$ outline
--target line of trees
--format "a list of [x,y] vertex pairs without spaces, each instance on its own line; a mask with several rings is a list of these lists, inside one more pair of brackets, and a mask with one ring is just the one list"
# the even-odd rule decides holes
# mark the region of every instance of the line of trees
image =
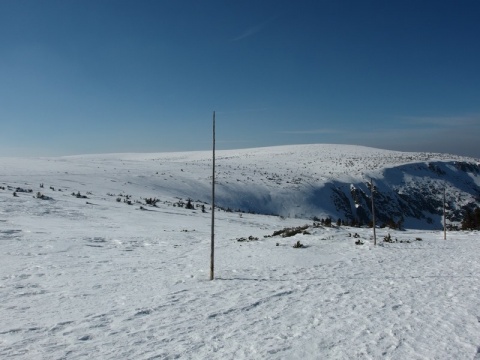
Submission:
[[467,208],[465,214],[464,218],[461,223],[461,226],[462,230],[480,230],[480,208],[477,206],[476,208],[472,210]]

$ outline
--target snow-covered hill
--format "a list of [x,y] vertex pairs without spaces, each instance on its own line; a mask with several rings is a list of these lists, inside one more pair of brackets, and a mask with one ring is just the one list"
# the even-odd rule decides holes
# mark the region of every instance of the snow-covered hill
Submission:
[[[442,227],[443,189],[447,192],[447,217],[450,223],[459,223],[463,209],[474,204],[480,205],[480,165],[475,159],[443,154],[396,152],[357,146],[337,145],[298,145],[291,146],[225,151],[217,151],[217,204],[223,208],[248,212],[303,218],[322,218],[331,217],[335,221],[339,218],[348,223],[355,220],[365,224],[371,220],[370,181],[374,181],[376,192],[376,213],[379,224],[390,220],[409,228],[425,228],[438,229]],[[182,153],[94,155],[56,158],[30,159],[0,159],[0,168],[4,183],[13,186],[24,184],[37,189],[39,182],[71,192],[87,192],[98,188],[102,194],[128,194],[139,200],[144,197],[166,199],[179,198],[211,203],[211,152],[186,152]],[[81,179],[79,184],[74,179]]]
[[[342,226],[322,227],[310,220],[216,211],[215,281],[208,281],[210,260],[210,153],[180,153],[172,154],[124,154],[35,159],[0,159],[0,359],[366,359],[477,359],[480,355],[479,232],[449,232],[445,241],[442,231],[377,229],[378,245],[373,247],[372,229]],[[451,207],[464,205],[478,195],[478,166],[468,159],[439,155],[397,153],[358,147],[319,145],[218,152],[218,194],[224,207],[294,215],[333,215],[368,207],[367,181],[373,176],[378,190],[378,211],[400,207],[404,212],[425,206],[421,213],[429,217],[430,197],[438,200],[443,182],[448,184]],[[282,228],[301,228],[295,236],[282,237]],[[182,208],[187,198],[194,199],[195,209]],[[156,206],[146,205],[145,198],[152,199]],[[427,224],[420,216],[419,225]]]

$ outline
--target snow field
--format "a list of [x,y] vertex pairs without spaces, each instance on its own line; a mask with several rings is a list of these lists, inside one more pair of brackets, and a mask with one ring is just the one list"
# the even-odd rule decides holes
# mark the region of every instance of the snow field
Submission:
[[[184,161],[195,159],[184,154],[135,155],[87,156],[59,159],[1,159],[0,203],[0,358],[5,359],[297,359],[471,359],[480,357],[480,304],[479,293],[480,257],[478,232],[449,232],[446,242],[439,231],[377,229],[377,246],[373,246],[371,228],[309,228],[310,235],[299,234],[291,238],[263,237],[283,228],[311,224],[309,220],[216,211],[215,281],[209,281],[210,241],[210,211],[207,203],[207,213],[172,206],[182,194],[192,192],[191,199],[197,200],[196,178],[209,179],[204,164],[189,172]],[[141,206],[135,200],[155,196],[161,199],[157,207]],[[132,196],[133,205],[115,201],[119,194]],[[12,196],[12,188],[31,188],[32,192]],[[54,200],[34,199],[37,190],[43,192]],[[238,237],[258,237],[257,241],[237,242]],[[388,232],[397,243],[383,243]],[[297,240],[306,246],[298,250],[291,247]],[[79,190],[88,200],[71,196]],[[364,244],[355,246],[355,232]],[[160,159],[155,168],[151,168],[151,159]],[[264,188],[276,187],[269,179]],[[234,157],[239,153],[227,153],[223,155]],[[276,149],[281,153],[289,149]]]
[[[292,238],[262,238],[286,226],[303,225],[306,221],[264,216],[217,212],[216,281],[208,281],[210,233],[209,214],[170,207],[141,211],[132,206],[114,203],[89,206],[74,198],[71,203],[41,202],[40,209],[26,197],[23,206],[11,206],[19,211],[4,212],[13,199],[2,194],[0,312],[0,357],[5,358],[87,358],[95,354],[101,358],[245,358],[361,358],[424,359],[474,358],[480,344],[478,284],[479,265],[478,234],[451,233],[445,242],[439,232],[391,232],[393,237],[413,241],[409,243],[382,244],[386,230],[379,230],[379,246],[373,248],[370,229],[340,228],[315,228],[310,235],[297,235]],[[238,236],[259,236],[259,241],[237,242]],[[349,235],[356,232],[366,244],[357,246]],[[307,247],[300,249],[291,248],[298,239]]]

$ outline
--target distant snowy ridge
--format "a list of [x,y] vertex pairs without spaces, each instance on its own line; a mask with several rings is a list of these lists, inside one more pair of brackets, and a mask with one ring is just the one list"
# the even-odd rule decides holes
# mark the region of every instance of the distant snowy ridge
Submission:
[[[376,188],[375,201],[376,213],[379,224],[391,220],[412,228],[441,228],[441,217],[443,210],[443,192],[445,187],[447,195],[447,217],[452,224],[461,220],[462,210],[469,206],[480,205],[480,167],[478,161],[472,158],[445,154],[389,151],[359,146],[343,145],[315,144],[221,151],[217,151],[216,163],[217,203],[220,207],[256,213],[281,215],[286,217],[319,218],[330,217],[334,220],[369,222],[371,218],[371,196],[369,183],[372,179]],[[128,192],[137,197],[180,198],[211,203],[211,151],[174,153],[86,155],[55,158],[22,159],[0,158],[0,168],[5,180],[23,178],[26,183],[44,182],[77,189],[84,192],[89,190],[89,184],[95,181],[95,187],[110,193]],[[75,188],[72,182],[80,182]]]

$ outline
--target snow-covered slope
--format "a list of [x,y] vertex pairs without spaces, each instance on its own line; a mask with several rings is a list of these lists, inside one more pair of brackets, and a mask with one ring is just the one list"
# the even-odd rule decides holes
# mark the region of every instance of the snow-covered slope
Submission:
[[[210,206],[195,201],[195,211],[181,207],[178,197],[209,201],[210,153],[173,154],[106,155],[43,159],[0,159],[0,359],[364,359],[477,359],[480,355],[479,232],[449,232],[446,242],[440,231],[378,229],[378,246],[373,246],[372,229],[362,228],[314,226],[310,220],[216,211],[215,281],[208,281],[210,254]],[[328,192],[345,186],[347,199],[352,188],[366,190],[365,183],[372,175],[381,194],[397,187],[399,195],[411,190],[408,181],[447,181],[467,201],[472,184],[478,185],[475,167],[466,168],[470,160],[433,155],[396,153],[364,148],[331,145],[290,147],[222,152],[218,155],[219,195],[224,206],[296,214],[338,211]],[[277,230],[306,224],[310,226],[293,237],[272,236]],[[160,199],[154,207],[145,204],[146,197]],[[305,246],[298,249],[291,246],[299,241]],[[430,170],[429,163],[446,172]],[[393,243],[383,241],[390,233]]]
[[[380,223],[392,220],[410,228],[441,228],[441,216],[443,209],[443,188],[447,189],[447,216],[450,222],[457,223],[461,219],[462,209],[473,204],[480,205],[480,166],[475,159],[443,154],[396,152],[357,146],[337,145],[299,145],[217,152],[217,204],[222,207],[240,211],[304,218],[320,218],[331,217],[335,221],[339,218],[347,222],[354,220],[367,223],[371,220],[370,191],[369,181],[373,179],[376,190],[376,215]],[[211,152],[186,152],[182,153],[97,155],[42,159],[0,159],[0,170],[6,184],[14,180],[36,187],[39,181],[69,191],[91,191],[93,186],[104,194],[130,193],[138,201],[142,197],[173,198],[177,197],[211,203]],[[73,179],[82,179],[78,185]]]

